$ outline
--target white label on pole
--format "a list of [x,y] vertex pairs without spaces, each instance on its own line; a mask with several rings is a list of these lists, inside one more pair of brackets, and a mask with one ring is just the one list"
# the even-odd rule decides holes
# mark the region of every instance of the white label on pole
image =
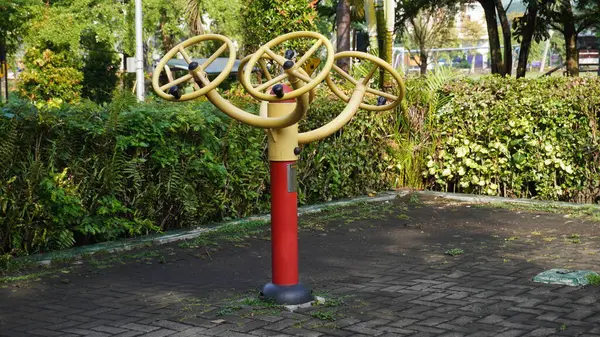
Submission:
[[136,71],[136,61],[134,57],[127,57],[126,62],[126,72],[129,73],[135,73]]
[[287,178],[288,192],[291,193],[297,192],[297,164],[293,163],[295,164],[288,164],[287,167]]

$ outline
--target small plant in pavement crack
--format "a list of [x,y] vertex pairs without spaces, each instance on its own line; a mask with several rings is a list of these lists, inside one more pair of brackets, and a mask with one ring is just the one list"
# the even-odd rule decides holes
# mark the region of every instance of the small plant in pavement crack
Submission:
[[335,321],[336,319],[335,312],[331,311],[326,311],[316,310],[318,311],[313,311],[311,314],[312,317],[325,321]]
[[459,248],[453,248],[448,250],[444,253],[447,255],[454,256],[458,256],[464,254],[464,250],[463,250]]

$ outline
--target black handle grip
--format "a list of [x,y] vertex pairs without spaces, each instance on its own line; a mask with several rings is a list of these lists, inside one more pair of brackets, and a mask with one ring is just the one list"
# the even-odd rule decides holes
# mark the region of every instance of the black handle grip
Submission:
[[180,99],[181,97],[182,96],[178,86],[172,86],[169,90],[169,92],[168,93],[174,97],[176,99]]
[[284,92],[284,88],[282,84],[276,84],[272,89],[273,93],[279,98],[281,98],[283,97],[285,93]]
[[292,68],[293,67],[295,63],[293,61],[289,60],[287,61],[283,64],[283,68],[284,70],[288,70]]
[[289,60],[291,60],[296,56],[296,52],[294,50],[288,49],[285,53],[285,58]]

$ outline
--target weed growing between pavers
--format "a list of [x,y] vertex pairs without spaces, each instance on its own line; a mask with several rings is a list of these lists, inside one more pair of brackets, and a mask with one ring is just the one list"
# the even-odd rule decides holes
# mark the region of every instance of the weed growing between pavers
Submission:
[[414,193],[412,195],[411,193],[409,200],[409,204],[415,205],[422,204],[422,202],[419,197],[418,194]]
[[459,248],[453,248],[448,250],[444,253],[447,255],[454,256],[458,256],[464,254],[464,250],[463,250]]
[[319,310],[311,312],[311,317],[319,319],[325,321],[336,321],[336,312],[334,311],[324,311]]
[[331,322],[328,322],[324,323],[317,323],[310,325],[310,328],[313,329],[320,329],[332,331],[336,331],[334,330],[341,328],[335,323]]
[[333,222],[339,222],[338,227],[355,223],[359,221],[372,220],[381,220],[385,219],[394,212],[396,206],[392,203],[387,201],[379,203],[361,202],[349,206],[324,208],[321,212],[313,215],[301,218],[299,222],[299,229],[305,231],[326,231],[326,226]]
[[[226,299],[216,297],[212,299],[184,298],[178,299],[182,308],[179,314],[178,320],[182,322],[189,319],[200,318],[210,320],[221,319],[227,322],[235,321],[239,318],[250,318],[265,317],[269,316],[278,317],[285,313],[289,314],[288,309],[272,301],[266,301],[259,298],[254,291],[232,294]],[[315,292],[315,296],[328,295],[323,303],[314,303],[311,307],[305,308],[298,308],[296,312],[303,313],[306,315],[323,321],[330,322],[337,320],[344,316],[337,311],[344,307],[361,307],[362,303],[356,303],[356,306],[349,305],[346,301],[354,297],[354,295],[334,296],[321,292]],[[300,328],[309,320],[299,320],[291,327]]]
[[182,242],[178,246],[185,249],[212,246],[218,247],[220,241],[235,245],[245,241],[251,238],[257,238],[262,234],[268,230],[269,221],[251,221],[239,224],[225,225],[207,233],[202,234],[195,239]]
[[8,276],[0,277],[0,284],[19,282],[35,280],[39,279],[40,277],[48,275],[53,273],[50,271],[43,271],[41,272],[33,273],[17,276]]

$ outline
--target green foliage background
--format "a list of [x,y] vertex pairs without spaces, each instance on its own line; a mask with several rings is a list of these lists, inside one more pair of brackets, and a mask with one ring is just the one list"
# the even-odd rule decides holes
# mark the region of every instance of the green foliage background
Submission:
[[597,203],[600,199],[600,149],[598,139],[598,118],[600,111],[600,80],[593,78],[578,78],[548,77],[537,79],[517,80],[492,77],[479,81],[456,81],[442,90],[450,101],[431,117],[436,135],[435,152],[428,157],[427,168],[424,174],[434,188],[450,191],[518,197]]
[[[244,28],[242,31],[243,43],[243,55],[248,55],[252,53],[261,46],[271,40],[281,35],[292,32],[299,31],[316,31],[316,21],[317,13],[316,9],[311,6],[311,1],[307,0],[288,1],[284,0],[249,0],[241,6],[241,14],[242,24]],[[301,54],[302,50],[310,48],[314,41],[308,41],[307,44],[292,45],[281,47],[295,49]]]
[[[86,103],[38,108],[25,101],[14,102],[3,108],[0,120],[0,138],[4,140],[0,145],[0,252],[19,255],[143,234],[267,212],[269,208],[269,174],[264,131],[246,126],[230,119],[206,102],[185,104],[161,103],[137,104],[133,98],[125,96],[108,105]],[[385,150],[386,136],[391,132],[387,119],[392,115],[371,114],[350,124],[340,134],[306,148],[301,157],[300,198],[303,203],[344,197],[384,189],[389,185],[391,161]],[[343,109],[343,103],[329,104],[332,98],[321,92],[311,112],[311,127],[323,123]],[[255,112],[257,106],[238,101],[237,105]]]
[[[264,131],[245,126],[227,117],[207,102],[176,103],[158,102],[139,103],[129,95],[121,95],[108,104],[100,105],[86,101],[76,104],[38,105],[25,101],[15,101],[2,107],[0,114],[0,216],[0,252],[20,255],[145,234],[267,212],[269,208],[269,175]],[[407,80],[407,98],[396,111],[377,113],[362,111],[342,130],[322,141],[304,146],[299,163],[299,198],[301,203],[311,203],[365,194],[397,187],[427,188],[446,191],[597,203],[600,199],[600,149],[597,136],[600,107],[600,80],[593,78],[568,78],[512,79],[488,77],[476,81],[459,78],[452,71],[436,70],[428,76]],[[326,90],[320,90],[307,118],[300,125],[301,130],[313,129],[327,123],[346,105]],[[241,108],[256,112],[257,105],[236,90],[226,93]]]

